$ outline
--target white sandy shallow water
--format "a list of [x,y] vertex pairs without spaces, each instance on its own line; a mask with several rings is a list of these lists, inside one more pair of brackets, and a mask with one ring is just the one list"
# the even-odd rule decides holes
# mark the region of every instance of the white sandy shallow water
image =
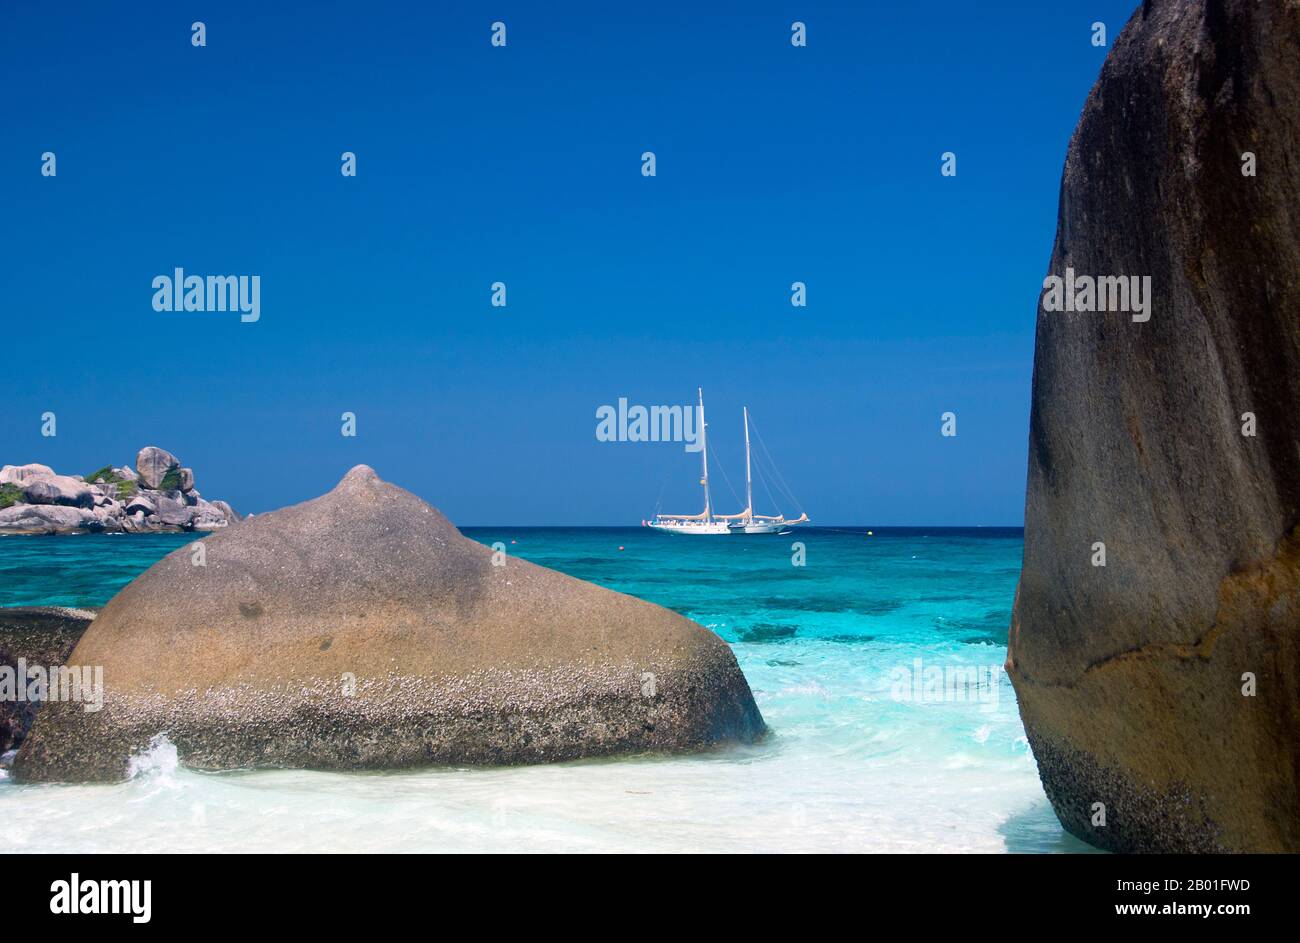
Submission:
[[[900,702],[891,696],[891,678],[878,666],[907,664],[916,648],[883,651],[879,644],[848,647],[810,638],[777,645],[740,645],[737,652],[773,734],[761,744],[687,757],[642,757],[504,769],[443,769],[388,773],[330,773],[303,771],[195,772],[178,765],[172,745],[162,742],[138,760],[134,778],[118,785],[19,785],[0,781],[0,852],[517,852],[521,851],[654,852],[1029,852],[1090,850],[1060,830],[1042,791],[1005,676],[1000,680],[997,704]],[[964,646],[931,653],[936,658],[979,658],[979,663],[1000,664],[1006,651],[992,646]]]

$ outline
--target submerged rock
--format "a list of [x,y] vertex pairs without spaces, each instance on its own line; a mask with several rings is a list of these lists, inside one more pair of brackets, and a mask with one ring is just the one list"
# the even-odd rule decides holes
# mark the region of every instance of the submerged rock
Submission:
[[252,520],[205,538],[203,566],[188,547],[172,553],[126,587],[103,610],[70,659],[72,663],[104,666],[105,708],[94,714],[60,702],[43,711],[13,767],[16,780],[117,780],[127,775],[128,759],[164,731],[186,764],[203,769],[254,767],[377,769],[433,764],[515,764],[648,751],[698,750],[723,741],[752,741],[764,731],[763,721],[729,647],[713,633],[668,610],[502,554],[465,537],[433,507],[358,465],[329,494]]
[[1024,562],[1010,636],[1008,667],[1045,790],[1066,829],[1090,843],[1118,851],[1300,851],[1300,413],[1300,175],[1300,5],[1277,0],[1153,0],[1143,5],[1119,37],[1085,106],[1065,164],[1052,274],[1151,275],[1153,292],[1149,321],[1123,313],[1039,312],[1034,370]]

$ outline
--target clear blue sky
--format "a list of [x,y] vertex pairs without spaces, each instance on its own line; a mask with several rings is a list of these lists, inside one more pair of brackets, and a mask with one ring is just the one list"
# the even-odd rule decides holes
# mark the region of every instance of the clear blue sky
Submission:
[[[655,510],[697,510],[696,459],[677,444],[597,443],[595,409],[605,403],[690,403],[703,385],[717,456],[740,484],[740,406],[748,403],[788,482],[818,524],[1021,524],[1034,316],[1055,228],[1060,173],[1070,133],[1107,50],[1090,45],[1092,21],[1106,22],[1112,43],[1136,2],[731,3],[91,3],[63,6],[15,0],[1,9],[0,288],[6,311],[0,463],[43,462],[69,473],[130,461],[144,443],[164,446],[194,468],[203,494],[258,512],[316,496],[359,461],[430,501],[460,524],[634,524]],[[248,325],[232,314],[154,312],[151,279],[180,265],[190,274],[260,274],[262,320]],[[507,282],[508,308],[490,307],[490,284]],[[807,22],[808,47],[790,46],[790,22]],[[794,280],[808,283],[808,307],[789,305]],[[958,177],[940,177],[942,152],[958,154]],[[508,46],[489,45],[492,21],[506,21]],[[341,412],[357,413],[358,436],[340,436]],[[939,436],[945,410],[958,414],[957,438]],[[358,177],[340,175],[342,151],[357,153]],[[207,48],[190,45],[192,21],[207,23]],[[42,152],[57,153],[57,178],[40,176]],[[657,153],[657,178],[640,175],[644,150]],[[57,414],[58,436],[42,438],[40,415]],[[718,505],[734,503],[717,475]]]

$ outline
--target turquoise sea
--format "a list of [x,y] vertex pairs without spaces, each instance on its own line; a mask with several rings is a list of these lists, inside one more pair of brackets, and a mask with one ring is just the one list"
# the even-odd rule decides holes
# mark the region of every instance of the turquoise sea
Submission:
[[[198,773],[180,767],[167,743],[139,759],[133,780],[112,786],[20,786],[0,781],[0,851],[720,851],[1069,852],[1092,850],[1061,830],[1042,791],[1002,665],[1023,544],[1020,529],[806,528],[786,537],[673,537],[638,528],[466,528],[467,535],[538,563],[670,607],[714,630],[731,644],[772,733],[761,744],[687,757],[641,757],[508,769],[439,769],[397,773],[340,774],[294,771]],[[0,539],[0,605],[99,606],[159,557],[192,539],[179,534]],[[924,683],[936,673],[955,680],[946,687]]]

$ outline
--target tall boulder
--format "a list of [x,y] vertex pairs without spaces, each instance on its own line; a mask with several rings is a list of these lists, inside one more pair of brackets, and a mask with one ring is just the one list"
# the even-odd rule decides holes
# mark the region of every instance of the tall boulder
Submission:
[[127,774],[129,757],[166,733],[187,765],[204,769],[268,767],[375,769],[434,764],[516,764],[648,751],[699,750],[724,741],[751,741],[764,732],[763,721],[730,647],[708,630],[668,610],[502,554],[465,537],[434,508],[360,465],[322,497],[217,531],[203,541],[202,564],[188,545],[166,557],[118,593],[101,612],[68,660],[71,665],[103,667],[105,701],[97,713],[63,701],[43,709],[13,766],[19,781],[118,780]]
[[178,459],[169,452],[154,446],[147,446],[138,453],[136,461],[136,469],[140,483],[144,487],[151,489],[158,489],[169,471],[179,471],[180,465]]
[[1286,0],[1147,0],[1119,36],[1082,113],[1065,164],[1050,275],[1151,275],[1153,305],[1145,322],[1128,314],[1039,310],[1032,396],[1024,563],[1010,635],[1008,669],[1045,790],[1065,828],[1093,844],[1119,851],[1300,851],[1300,256],[1300,4]]

